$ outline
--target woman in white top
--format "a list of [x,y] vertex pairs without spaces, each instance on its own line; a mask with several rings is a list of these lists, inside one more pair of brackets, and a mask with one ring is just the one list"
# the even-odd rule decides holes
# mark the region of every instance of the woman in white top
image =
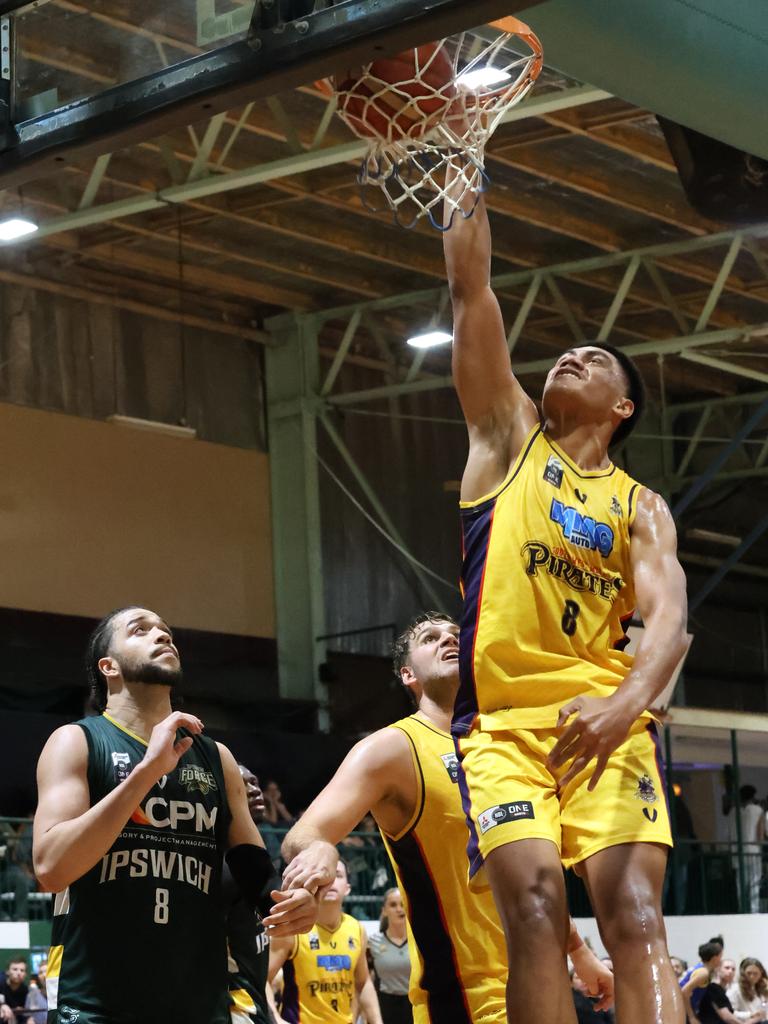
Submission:
[[761,1014],[758,1020],[768,1020],[768,975],[762,963],[755,958],[748,957],[742,960],[740,964],[738,978],[728,990],[727,995],[732,1005],[735,1016],[742,1022],[754,1017],[757,1013]]

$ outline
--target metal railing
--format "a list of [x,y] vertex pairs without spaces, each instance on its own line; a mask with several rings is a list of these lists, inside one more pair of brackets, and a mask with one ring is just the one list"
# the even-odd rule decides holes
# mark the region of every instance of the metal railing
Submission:
[[[31,921],[50,920],[52,913],[52,894],[39,892],[32,868],[31,851],[31,818],[0,818],[0,920],[13,921]],[[360,831],[351,833],[345,842],[339,845],[339,852],[347,865],[352,891],[345,903],[345,909],[356,917],[364,919],[378,918],[384,893],[396,883],[383,843],[378,833]],[[277,865],[281,867],[280,846],[289,826],[280,827],[262,824],[260,830],[270,854]]]
[[[670,857],[664,891],[664,911],[666,915],[768,912],[768,845],[713,842],[679,839]],[[31,869],[31,819],[0,818],[0,918],[7,920],[48,920],[51,916],[51,894],[39,892]],[[378,918],[385,891],[396,883],[382,840],[377,832],[355,831],[337,847],[347,866],[352,891],[345,904],[346,910],[361,919]],[[593,916],[584,885],[572,871],[565,876],[570,908],[574,916]],[[259,828],[276,866],[281,867],[280,846],[289,826],[263,825]]]

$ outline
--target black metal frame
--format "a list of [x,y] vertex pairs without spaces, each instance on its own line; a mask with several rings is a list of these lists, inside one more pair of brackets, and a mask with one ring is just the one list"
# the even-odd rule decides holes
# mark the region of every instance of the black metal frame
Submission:
[[[110,152],[259,98],[269,96],[330,75],[340,66],[355,66],[377,55],[392,54],[516,12],[542,0],[416,0],[344,0],[336,5],[267,30],[251,30],[249,37],[165,69],[14,125],[16,135],[0,153],[0,183],[5,187],[57,172],[69,160]],[[0,11],[21,5],[0,0]]]

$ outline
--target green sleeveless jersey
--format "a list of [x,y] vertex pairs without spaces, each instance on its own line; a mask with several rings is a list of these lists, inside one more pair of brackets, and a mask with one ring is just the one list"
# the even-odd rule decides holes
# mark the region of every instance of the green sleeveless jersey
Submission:
[[[47,990],[50,1024],[219,1024],[228,1021],[226,935],[221,890],[222,861],[230,819],[220,754],[214,741],[195,735],[192,747],[182,756],[176,768],[152,787],[102,860],[55,898]],[[144,756],[147,744],[105,714],[78,722],[88,742],[88,781],[92,807],[123,781]]]

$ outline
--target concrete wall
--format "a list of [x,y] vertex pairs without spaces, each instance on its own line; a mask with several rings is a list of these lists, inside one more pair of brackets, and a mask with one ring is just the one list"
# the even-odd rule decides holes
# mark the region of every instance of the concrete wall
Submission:
[[263,453],[137,430],[108,423],[0,403],[0,607],[97,617],[114,607],[129,603],[149,604],[175,626],[249,636],[274,637],[268,459]]
[[[697,948],[714,935],[722,935],[725,942],[725,954],[738,962],[746,956],[756,957],[764,963],[768,962],[768,914],[718,915],[666,917],[669,953],[683,959],[691,965],[697,962]],[[585,918],[576,921],[580,934],[589,941],[598,955],[605,955],[605,950],[599,935],[595,919]]]

